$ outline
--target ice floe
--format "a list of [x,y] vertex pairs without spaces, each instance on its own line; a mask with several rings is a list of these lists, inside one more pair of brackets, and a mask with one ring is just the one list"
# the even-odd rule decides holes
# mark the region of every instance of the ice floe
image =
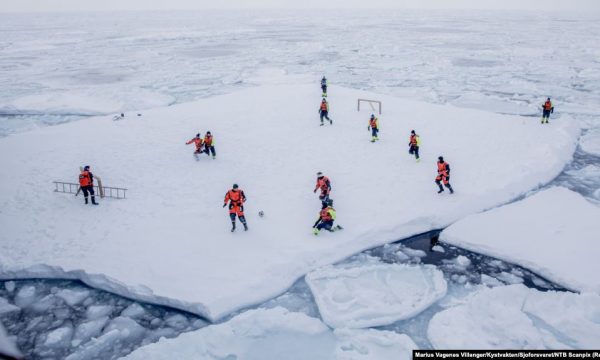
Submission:
[[312,272],[306,276],[306,280],[313,294],[324,322],[335,328],[361,328],[385,325],[412,317],[416,315],[443,297],[447,290],[447,285],[442,272],[432,265],[377,264],[354,267],[325,267]]
[[562,349],[568,348],[577,349],[599,348],[600,342],[600,295],[593,293],[578,294],[567,292],[557,292],[553,291],[543,292],[520,285],[511,285],[480,289],[467,297],[462,304],[451,307],[434,315],[429,324],[427,333],[433,348],[446,349]]
[[370,329],[338,329],[333,331],[319,320],[300,313],[291,312],[279,307],[271,309],[258,309],[245,312],[224,323],[210,326],[194,332],[183,334],[173,340],[162,339],[158,342],[138,349],[123,359],[168,359],[179,358],[184,359],[193,358],[210,360],[223,359],[275,359],[298,360],[304,359],[321,360],[349,360],[410,359],[412,350],[417,348],[413,341],[406,335],[393,332]]
[[[600,208],[591,203],[578,194],[565,188],[554,187],[535,194],[521,201],[462,219],[441,232],[440,240],[466,249],[498,258],[527,268],[546,278],[570,289],[595,291],[600,294],[600,279],[596,275],[600,270],[600,264],[597,260],[597,255],[600,251],[600,244],[597,231],[600,218]],[[518,282],[518,274],[503,273],[503,280],[513,283],[512,279]]]
[[0,324],[0,356],[4,355],[9,356],[16,358],[20,358],[23,356],[17,347],[16,347],[14,339],[8,336],[1,322]]
[[[564,117],[541,129],[539,124],[519,117],[424,103],[333,86],[328,90],[333,124],[320,127],[317,111],[321,93],[312,84],[284,85],[277,83],[184,104],[150,110],[115,123],[110,115],[0,138],[0,156],[0,229],[0,276],[4,278],[49,277],[79,279],[92,286],[136,299],[185,309],[213,320],[281,293],[303,274],[369,248],[430,230],[442,228],[464,216],[501,204],[553,179],[571,158],[579,131],[578,125]],[[129,188],[127,200],[104,200],[99,207],[84,206],[82,197],[53,193],[52,180],[77,181],[79,166],[89,164],[106,186],[121,186]],[[325,172],[331,179],[339,223],[345,227],[343,232],[313,236],[310,228],[321,206],[312,191],[317,170]],[[220,207],[225,192],[235,181],[247,194],[246,212],[251,231],[231,234],[228,212]],[[379,143],[372,144],[366,126],[370,111],[356,112],[356,98],[376,98],[384,102]],[[205,157],[195,160],[185,142],[198,132],[213,132],[217,146],[217,160]],[[435,193],[436,159],[442,154],[451,165],[455,195]],[[409,130],[416,129],[422,139],[422,162],[418,163],[406,153]],[[274,191],[274,184],[285,184],[284,190]],[[323,163],[322,152],[327,151],[328,161]],[[194,279],[194,286],[184,279]]]
[[594,130],[589,130],[586,134],[581,137],[580,142],[581,149],[585,152],[598,156],[600,156],[600,129],[592,129]]

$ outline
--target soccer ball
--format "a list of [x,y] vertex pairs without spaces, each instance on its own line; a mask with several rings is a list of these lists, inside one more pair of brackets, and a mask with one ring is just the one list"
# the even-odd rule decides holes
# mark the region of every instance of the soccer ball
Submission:
[[260,216],[258,217],[264,217],[264,212],[263,211],[259,211],[258,215]]

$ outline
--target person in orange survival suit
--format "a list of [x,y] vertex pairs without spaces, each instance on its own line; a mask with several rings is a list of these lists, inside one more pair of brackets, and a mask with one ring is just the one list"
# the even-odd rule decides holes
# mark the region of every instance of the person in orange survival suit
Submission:
[[332,119],[329,118],[328,113],[329,109],[329,105],[326,99],[324,97],[319,107],[320,121],[320,126],[322,126],[324,125],[323,120],[325,117],[332,125]]
[[372,138],[371,142],[374,142],[378,140],[378,134],[379,130],[378,125],[378,119],[373,115],[375,114],[371,114],[371,116],[369,120],[368,130],[371,130],[372,132]]
[[200,134],[199,132],[196,136],[187,142],[186,141],[186,145],[188,145],[194,143],[196,147],[196,152],[195,150],[194,154],[199,154],[202,152],[203,140],[200,136]]
[[227,192],[224,199],[224,203],[223,207],[227,206],[229,201],[229,214],[231,219],[232,225],[231,232],[234,232],[236,228],[236,214],[243,226],[246,232],[248,228],[244,214],[244,209],[243,205],[246,200],[246,197],[243,190],[239,189],[238,184],[233,184],[232,189]]
[[204,151],[207,155],[207,156],[211,155],[208,153],[212,153],[212,158],[215,159],[216,157],[216,153],[215,149],[213,136],[210,131],[207,131],[205,136],[204,139]]
[[552,112],[553,114],[554,108],[550,98],[548,97],[544,104],[542,106],[543,114],[541,123],[548,123],[549,117]]
[[79,183],[82,190],[84,194],[85,204],[88,204],[88,194],[92,195],[91,196],[91,201],[93,205],[98,205],[95,200],[95,197],[93,181],[93,174],[89,170],[91,166],[85,166],[81,172],[79,176]]
[[343,229],[340,225],[332,226],[336,218],[336,211],[333,207],[333,199],[328,199],[326,203],[323,206],[319,214],[319,217],[313,226],[313,234],[317,236],[322,229],[332,232]]
[[438,175],[435,180],[435,182],[439,187],[438,193],[442,193],[444,190],[440,182],[443,181],[444,186],[448,188],[451,194],[455,193],[449,182],[450,176],[450,167],[448,163],[444,161],[443,157],[439,155],[437,164],[438,168]]
[[331,191],[331,185],[330,181],[328,177],[324,176],[322,172],[318,172],[317,175],[317,179],[315,188],[313,192],[315,193],[319,188],[321,191],[319,198],[324,206],[325,205],[326,205],[328,199]]
[[411,130],[411,134],[409,138],[409,144],[408,142],[409,148],[409,154],[414,154],[417,162],[420,162],[419,152],[420,144],[420,136],[416,134],[415,130]]

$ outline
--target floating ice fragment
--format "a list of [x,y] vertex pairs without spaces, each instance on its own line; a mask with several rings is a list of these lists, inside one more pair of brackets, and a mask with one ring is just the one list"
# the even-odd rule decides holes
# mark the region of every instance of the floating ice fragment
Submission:
[[86,317],[89,319],[95,319],[110,315],[113,312],[114,308],[113,306],[105,305],[91,305],[86,311]]
[[325,322],[335,328],[347,327],[352,328],[359,328],[385,325],[400,320],[407,319],[416,315],[443,297],[447,290],[447,285],[442,272],[431,265],[377,264],[349,268],[339,267],[324,267],[308,274],[306,280],[314,296],[320,312]]
[[0,297],[0,315],[8,314],[9,313],[21,311],[19,307],[9,303],[6,299]]
[[438,245],[436,245],[432,247],[432,250],[437,252],[444,253],[445,251],[445,250],[442,246]]
[[15,282],[13,281],[8,281],[4,283],[4,285],[5,289],[10,293],[12,293],[15,289]]
[[18,291],[15,297],[15,304],[20,307],[23,308],[28,306],[32,304],[36,299],[36,288],[33,286],[24,286]]
[[140,305],[137,303],[132,303],[131,305],[126,308],[121,312],[121,316],[132,318],[134,319],[142,317],[146,312],[144,308]]
[[75,330],[75,333],[72,342],[72,346],[77,347],[83,343],[87,342],[89,340],[93,337],[97,337],[102,331],[102,330],[107,323],[109,319],[107,316],[92,320],[79,324]]
[[91,293],[87,290],[82,289],[80,290],[67,289],[63,289],[58,291],[56,295],[61,298],[70,306],[74,306],[79,304],[85,300],[89,295]]

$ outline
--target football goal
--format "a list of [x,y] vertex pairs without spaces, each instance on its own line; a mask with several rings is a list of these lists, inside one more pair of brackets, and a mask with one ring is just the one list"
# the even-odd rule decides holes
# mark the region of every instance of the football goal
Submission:
[[378,112],[381,116],[382,110],[382,105],[381,101],[376,100],[362,99],[359,98],[357,102],[357,111],[359,111],[360,113],[361,107],[361,103],[368,103],[368,104],[372,110],[372,111],[376,111],[376,105],[378,108]]

